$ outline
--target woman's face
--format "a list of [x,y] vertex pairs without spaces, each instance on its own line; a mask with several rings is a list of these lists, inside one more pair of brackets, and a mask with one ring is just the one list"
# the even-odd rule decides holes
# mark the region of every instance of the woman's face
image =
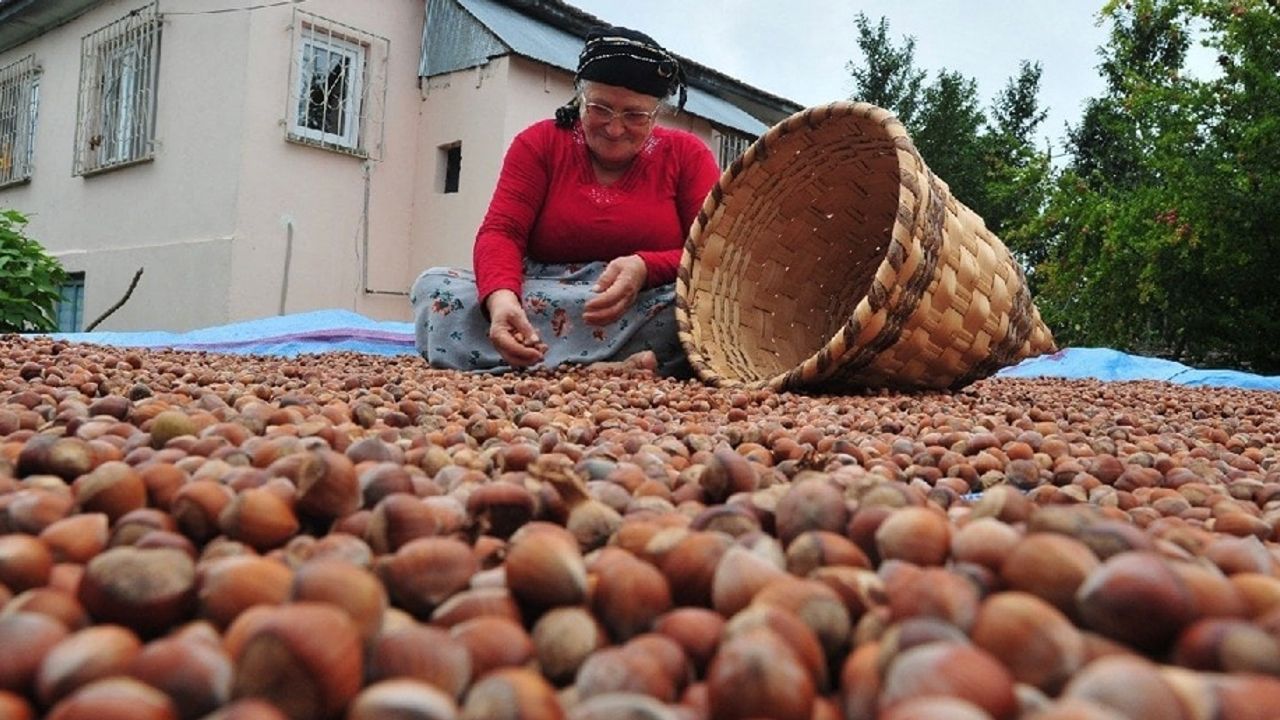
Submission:
[[595,82],[586,82],[583,88],[582,124],[588,147],[597,162],[607,169],[619,169],[630,163],[650,136],[660,99],[627,88]]

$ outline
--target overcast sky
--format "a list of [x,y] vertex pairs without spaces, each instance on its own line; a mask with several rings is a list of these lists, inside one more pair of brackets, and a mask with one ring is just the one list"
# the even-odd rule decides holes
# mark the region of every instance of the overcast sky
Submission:
[[1060,153],[1065,124],[1077,124],[1086,98],[1099,95],[1105,88],[1097,70],[1097,48],[1106,41],[1108,29],[1096,23],[1101,0],[567,0],[603,20],[646,32],[669,49],[759,88],[808,106],[849,98],[853,83],[845,64],[860,56],[855,42],[854,16],[861,11],[874,23],[884,16],[896,46],[908,35],[916,38],[915,64],[933,78],[939,69],[954,70],[976,80],[983,110],[1018,70],[1020,60],[1040,61],[1042,68],[1040,103],[1050,114],[1041,129]]

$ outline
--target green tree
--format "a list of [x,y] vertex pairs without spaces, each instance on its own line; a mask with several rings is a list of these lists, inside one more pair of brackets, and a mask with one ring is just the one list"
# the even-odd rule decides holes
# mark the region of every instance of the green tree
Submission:
[[60,288],[66,276],[59,262],[47,254],[41,246],[25,234],[27,219],[15,210],[0,210],[0,332],[46,332],[57,330],[55,308],[60,296]]
[[861,65],[850,61],[846,66],[855,81],[854,98],[891,110],[907,128],[912,127],[921,102],[926,72],[915,67],[915,37],[905,36],[901,47],[895,47],[889,37],[888,20],[882,17],[874,28],[864,13],[858,13],[854,21],[858,32],[857,44],[865,59]]
[[[1101,53],[1107,92],[1089,103],[1079,125],[1070,134],[1071,159],[1058,181],[1038,228],[1039,305],[1061,343],[1101,344],[1198,363],[1238,363],[1266,372],[1280,371],[1280,347],[1271,340],[1280,330],[1280,296],[1274,280],[1280,272],[1280,242],[1275,231],[1280,212],[1280,7],[1262,0],[1116,0],[1105,5],[1102,16],[1111,23],[1110,36]],[[1204,44],[1216,51],[1221,72],[1213,78],[1187,77],[1183,64],[1193,38],[1190,27],[1200,27]]]
[[1022,61],[1017,74],[1011,78],[992,103],[989,124],[983,136],[985,171],[983,216],[987,224],[1015,254],[1026,269],[1034,291],[1037,281],[1033,269],[1044,260],[1044,248],[1036,234],[1039,218],[1051,188],[1052,160],[1049,150],[1037,148],[1036,135],[1048,112],[1040,106],[1038,99],[1042,69],[1039,63]]
[[1046,114],[1038,105],[1040,65],[1024,62],[1006,89],[995,98],[990,119],[981,106],[975,81],[955,71],[940,69],[932,81],[926,84],[927,73],[915,66],[915,38],[906,35],[898,46],[890,38],[888,21],[883,16],[875,26],[861,13],[854,18],[862,63],[850,62],[847,66],[855,82],[852,97],[892,110],[903,123],[931,171],[946,182],[954,196],[985,219],[987,226],[998,235],[1019,231],[1043,206],[1050,163],[1047,153],[1035,150],[1033,135]]

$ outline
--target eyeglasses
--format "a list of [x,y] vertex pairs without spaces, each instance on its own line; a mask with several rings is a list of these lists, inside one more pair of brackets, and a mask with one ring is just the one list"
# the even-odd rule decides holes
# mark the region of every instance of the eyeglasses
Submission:
[[629,110],[617,111],[605,105],[592,102],[587,102],[583,105],[585,116],[593,122],[604,124],[609,124],[616,118],[620,118],[626,127],[638,129],[646,127],[653,122],[660,108],[649,111]]

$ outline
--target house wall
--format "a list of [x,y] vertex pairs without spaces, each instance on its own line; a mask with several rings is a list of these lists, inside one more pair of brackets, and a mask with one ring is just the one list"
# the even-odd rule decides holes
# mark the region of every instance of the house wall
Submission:
[[[310,0],[298,9],[388,40],[382,153],[370,160],[286,141],[295,6],[264,4],[250,11],[212,12],[232,6],[224,0],[163,0],[154,160],[85,177],[72,176],[81,38],[145,5],[147,0],[105,0],[74,20],[0,55],[0,66],[33,52],[42,70],[33,180],[0,191],[0,205],[30,214],[29,232],[73,271],[85,272],[85,320],[90,321],[120,299],[138,267],[146,270],[131,298],[99,327],[104,330],[183,330],[272,315],[340,306],[379,319],[409,320],[408,289],[419,271],[434,265],[470,267],[472,241],[490,199],[507,145],[520,130],[552,113],[572,94],[571,74],[517,56],[499,57],[480,67],[422,80],[417,75],[424,8],[422,0]],[[462,169],[458,193],[443,194],[444,146],[462,143]],[[712,129],[704,120],[684,115],[661,117],[661,124],[690,130],[710,143]]]
[[[71,22],[0,55],[0,65],[32,53],[42,71],[32,179],[29,183],[0,190],[0,206],[17,209],[31,216],[28,231],[71,271],[85,272],[85,322],[90,322],[122,297],[135,270],[144,267],[144,274],[128,302],[101,325],[101,330],[162,329],[183,330],[228,320],[228,290],[236,201],[234,189],[239,157],[227,149],[239,146],[246,38],[244,14],[166,17],[161,32],[155,160],[86,177],[72,175],[82,37],[147,4],[142,0],[116,0],[102,3]],[[166,0],[164,10],[192,4]]]
[[[316,147],[286,141],[289,68],[293,60],[293,14],[290,8],[267,9],[255,14],[249,33],[247,66],[253,69],[253,78],[243,83],[245,127],[239,153],[237,238],[231,263],[234,267],[230,316],[242,318],[336,307],[350,309],[378,319],[408,319],[407,289],[411,280],[410,231],[416,194],[419,150],[418,117],[422,106],[417,73],[424,4],[416,0],[309,0],[306,12],[389,40],[382,158],[369,160]],[[383,103],[382,91],[371,88],[373,101]]]

